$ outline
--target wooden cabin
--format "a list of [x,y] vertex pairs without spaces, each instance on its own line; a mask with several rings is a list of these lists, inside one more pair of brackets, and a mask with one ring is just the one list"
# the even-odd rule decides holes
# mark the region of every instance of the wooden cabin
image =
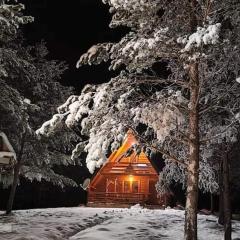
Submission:
[[105,164],[92,179],[88,188],[88,205],[92,205],[101,203],[108,204],[138,204],[136,203],[151,205],[158,205],[164,204],[164,200],[158,198],[155,185],[158,180],[158,173],[144,152],[142,151],[137,154],[133,147],[133,146],[138,144],[136,139],[131,131],[128,132],[122,145],[119,149],[112,153]]
[[16,162],[16,156],[15,152],[6,135],[2,132],[0,132],[0,172],[6,171],[13,168],[13,167]]

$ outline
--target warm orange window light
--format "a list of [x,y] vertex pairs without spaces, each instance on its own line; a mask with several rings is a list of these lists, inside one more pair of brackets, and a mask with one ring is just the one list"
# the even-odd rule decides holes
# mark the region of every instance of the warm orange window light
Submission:
[[129,180],[131,183],[134,179],[133,175],[129,175]]

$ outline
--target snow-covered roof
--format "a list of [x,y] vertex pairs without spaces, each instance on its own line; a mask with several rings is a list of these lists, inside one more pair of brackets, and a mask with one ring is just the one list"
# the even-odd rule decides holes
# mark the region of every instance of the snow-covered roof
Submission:
[[16,161],[16,154],[6,135],[4,132],[0,132],[0,137],[2,138],[4,146],[5,145],[7,149],[7,150],[0,149],[0,157],[13,157]]

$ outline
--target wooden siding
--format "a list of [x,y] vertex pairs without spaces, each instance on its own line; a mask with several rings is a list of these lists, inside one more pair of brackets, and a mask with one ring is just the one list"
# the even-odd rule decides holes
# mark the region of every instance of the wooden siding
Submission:
[[134,204],[139,203],[158,204],[159,200],[155,189],[155,185],[158,179],[158,174],[145,154],[142,151],[138,156],[134,150],[127,158],[125,154],[133,144],[138,144],[133,134],[129,132],[121,147],[116,151],[111,154],[107,162],[92,179],[88,191],[88,202],[95,203],[129,203]]

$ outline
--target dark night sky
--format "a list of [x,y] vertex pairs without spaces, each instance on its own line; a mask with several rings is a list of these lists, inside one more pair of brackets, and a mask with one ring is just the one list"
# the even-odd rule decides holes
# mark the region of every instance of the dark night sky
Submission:
[[76,69],[76,63],[80,56],[89,49],[92,45],[103,42],[110,41],[117,41],[128,31],[125,29],[111,29],[108,27],[111,17],[108,11],[108,7],[103,4],[101,0],[70,0],[66,1],[52,0],[21,0],[26,6],[26,13],[35,17],[35,22],[26,26],[25,36],[30,43],[33,43],[42,39],[46,41],[50,53],[49,57],[54,59],[65,60],[69,65],[69,69],[63,77],[63,83],[66,85],[74,85],[79,92],[86,83],[99,83],[107,81],[114,73],[108,71],[108,64],[102,64],[99,66],[85,66],[79,69]]

